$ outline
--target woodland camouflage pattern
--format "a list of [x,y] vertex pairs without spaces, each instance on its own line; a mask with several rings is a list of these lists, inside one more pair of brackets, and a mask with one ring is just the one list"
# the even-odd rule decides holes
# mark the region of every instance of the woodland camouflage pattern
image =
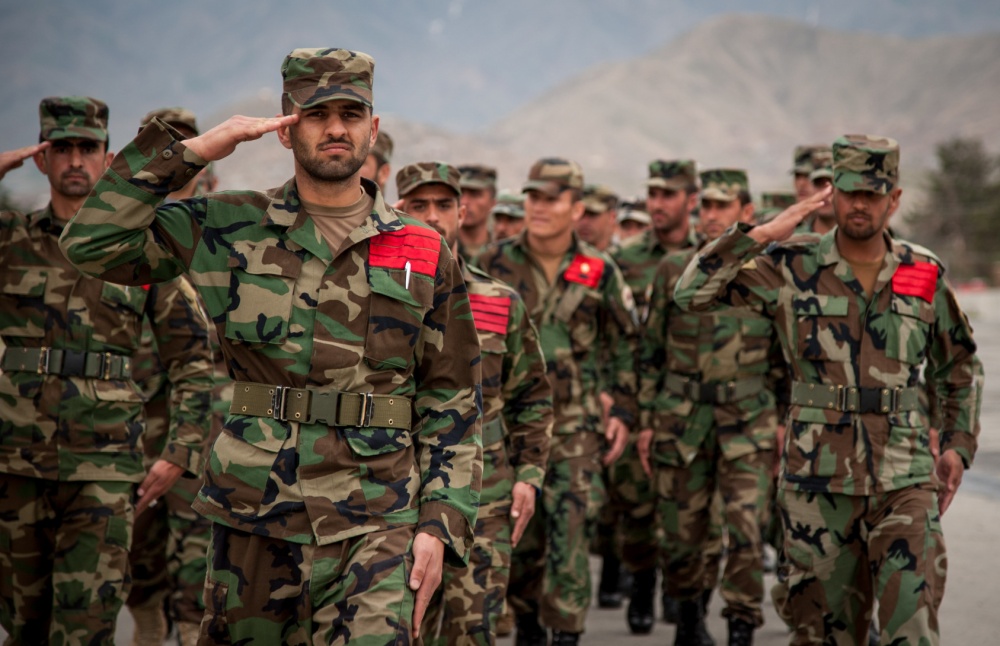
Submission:
[[368,54],[341,49],[323,48],[300,48],[289,53],[282,64],[283,92],[294,104],[303,109],[331,100],[350,100],[372,107],[372,90],[375,61]]
[[[371,214],[346,240],[341,254],[334,257],[300,204],[294,180],[266,193],[247,191],[214,194],[156,206],[204,167],[205,163],[172,136],[170,128],[155,121],[120,153],[63,235],[63,250],[82,270],[128,283],[145,284],[188,272],[216,326],[230,373],[238,381],[411,397],[416,415],[412,430],[286,422],[270,418],[231,414],[211,453],[195,508],[216,522],[251,533],[298,543],[329,543],[407,523],[444,541],[450,560],[465,562],[470,547],[481,478],[481,445],[478,418],[480,369],[478,341],[460,270],[438,233],[387,207],[374,184],[364,179],[362,186],[376,201]],[[406,247],[413,262],[408,284],[400,249]]]
[[396,175],[396,184],[399,197],[404,197],[418,187],[428,184],[442,184],[452,189],[456,195],[461,195],[460,176],[456,168],[444,162],[420,162],[407,165],[399,170]]
[[833,179],[835,187],[846,192],[866,190],[881,194],[889,193],[898,183],[899,149],[898,143],[891,138],[866,135],[847,135],[837,139],[833,145]]
[[552,420],[552,395],[537,334],[522,300],[513,289],[476,268],[464,265],[463,270],[482,351],[483,399],[483,482],[473,548],[468,568],[446,566],[439,594],[442,603],[431,602],[422,629],[427,644],[493,644],[498,619],[504,607],[510,569],[512,520],[510,516],[513,483],[523,482],[542,490],[549,449]]
[[390,135],[380,128],[377,136],[375,144],[371,147],[370,151],[382,164],[390,164],[394,148],[394,142]]
[[89,97],[49,97],[42,100],[39,107],[40,127],[40,141],[51,141],[72,138],[80,138],[108,142],[107,126],[109,113],[107,105],[102,101]]
[[496,184],[497,172],[495,168],[488,166],[477,164],[470,164],[457,167],[461,175],[461,187],[473,189],[496,189]]
[[700,172],[701,190],[701,200],[715,200],[729,202],[738,199],[740,191],[749,192],[749,185],[746,171],[742,169],[711,169]]
[[792,173],[799,175],[807,175],[818,168],[829,164],[831,159],[831,149],[829,145],[823,144],[815,144],[811,145],[802,145],[796,146],[793,155],[793,168]]
[[696,162],[692,160],[654,160],[649,163],[648,167],[649,177],[645,185],[650,188],[661,188],[678,191],[692,189],[697,190],[697,179]]
[[[871,304],[836,245],[835,230],[821,237],[799,238],[766,249],[745,234],[750,227],[741,223],[711,244],[688,266],[678,284],[675,299],[682,309],[707,310],[733,306],[755,308],[774,320],[792,379],[802,383],[889,388],[917,386],[922,368],[939,401],[941,451],[955,448],[967,467],[972,463],[977,444],[982,371],[970,325],[943,277],[944,270],[936,256],[921,247],[884,235],[890,250],[877,279]],[[930,451],[926,410],[856,414],[792,404],[783,456],[781,485],[786,489],[868,496],[930,481],[934,464]]]

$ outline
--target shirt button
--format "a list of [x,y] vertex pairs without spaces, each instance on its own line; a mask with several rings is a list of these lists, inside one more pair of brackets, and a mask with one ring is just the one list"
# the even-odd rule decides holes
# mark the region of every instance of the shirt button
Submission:
[[163,151],[162,155],[164,159],[169,159],[173,156],[173,152],[172,151],[168,149]]

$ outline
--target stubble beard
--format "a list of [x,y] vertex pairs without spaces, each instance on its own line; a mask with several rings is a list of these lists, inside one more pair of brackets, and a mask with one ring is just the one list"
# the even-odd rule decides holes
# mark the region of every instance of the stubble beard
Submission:
[[82,171],[66,171],[61,175],[55,188],[58,193],[66,197],[73,198],[87,197],[93,188],[94,183],[91,177],[86,173]]
[[[335,159],[321,159],[316,152],[309,145],[297,138],[292,129],[290,136],[293,154],[300,167],[314,180],[321,183],[342,183],[354,176],[361,168],[368,156],[370,138],[365,138],[361,146],[355,150],[355,154],[341,160]],[[323,145],[331,143],[346,143],[353,146],[350,141],[329,139],[318,145]]]

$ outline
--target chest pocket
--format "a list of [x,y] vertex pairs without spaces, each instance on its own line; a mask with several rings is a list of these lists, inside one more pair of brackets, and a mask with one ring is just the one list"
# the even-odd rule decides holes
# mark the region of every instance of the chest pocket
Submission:
[[918,297],[893,295],[891,302],[891,311],[886,331],[886,357],[910,364],[919,364],[924,361],[930,340],[931,331],[935,320],[933,306]]
[[225,338],[249,343],[281,344],[288,338],[294,294],[295,283],[301,271],[302,261],[292,252],[267,243],[237,242],[233,244],[228,263],[231,270],[230,295],[230,304],[226,314]]
[[0,273],[2,299],[0,303],[0,332],[3,336],[40,338],[44,336],[46,324],[46,311],[44,304],[47,276],[45,272],[38,268],[23,268],[11,267]]
[[[140,286],[124,286],[106,282],[100,282],[100,298],[101,308],[93,308],[90,312],[94,338],[113,346],[117,346],[130,353],[138,347],[141,328],[141,322],[149,292]],[[80,283],[98,280],[84,277]]]
[[846,362],[852,359],[852,335],[848,319],[849,301],[848,297],[813,294],[808,296],[792,296],[791,307],[795,319],[793,323],[799,356],[807,360]]
[[565,326],[571,342],[574,353],[586,353],[596,344],[598,328],[597,317],[602,301],[602,297],[600,293],[578,284],[570,284],[569,288],[563,292],[553,312],[553,318]]
[[772,334],[773,328],[770,320],[754,317],[740,319],[740,329],[742,340],[739,351],[739,365],[746,366],[768,360],[772,341]]
[[369,285],[371,290],[367,336],[364,349],[366,364],[377,370],[407,370],[413,368],[416,343],[423,327],[423,319],[432,306],[434,295],[434,285],[433,278],[412,272],[407,287],[405,271],[371,266],[369,270]]

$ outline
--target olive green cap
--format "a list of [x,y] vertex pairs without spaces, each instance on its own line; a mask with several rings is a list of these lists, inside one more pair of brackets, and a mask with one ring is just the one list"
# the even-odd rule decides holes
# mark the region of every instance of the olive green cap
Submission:
[[501,214],[516,218],[525,218],[524,203],[524,193],[516,194],[506,191],[502,191],[497,196],[496,203],[491,210],[491,214]]
[[888,194],[898,184],[899,144],[891,138],[873,135],[846,135],[837,139],[833,145],[833,183],[836,188],[844,192],[869,191],[881,194]]
[[586,212],[597,214],[603,213],[609,210],[617,207],[619,200],[618,196],[613,190],[606,186],[597,184],[589,184],[584,187],[583,196],[584,205]]
[[460,174],[457,168],[444,162],[420,162],[407,165],[400,169],[396,175],[396,186],[399,197],[403,198],[418,187],[430,184],[444,184],[453,190],[457,196],[461,196]]
[[763,192],[761,195],[761,207],[764,209],[777,209],[782,210],[796,203],[796,196],[793,192],[782,191],[778,192]]
[[696,162],[692,160],[654,160],[648,164],[649,177],[646,183],[647,187],[654,188],[661,188],[678,191],[687,189],[697,185],[697,169]]
[[394,150],[394,143],[390,135],[383,130],[379,130],[375,143],[370,150],[370,153],[374,155],[382,164],[389,164]]
[[462,188],[485,190],[486,189],[495,191],[496,187],[497,172],[495,168],[489,166],[478,164],[466,164],[458,167],[461,175],[461,184]]
[[108,108],[105,103],[95,98],[80,96],[70,96],[68,97],[49,97],[42,99],[39,106],[40,128],[40,140],[47,141],[76,138],[108,142]]
[[174,127],[181,126],[188,128],[197,135],[199,131],[194,113],[187,109],[182,107],[171,107],[155,110],[150,112],[144,116],[141,122],[141,127],[146,125],[156,118]]
[[528,178],[522,189],[522,192],[536,190],[555,198],[563,191],[567,189],[575,189],[582,192],[584,185],[583,169],[576,162],[560,158],[542,158],[535,162],[529,170]]
[[814,144],[810,145],[800,145],[795,147],[792,174],[801,175],[806,175],[823,166],[828,165],[832,162],[832,154],[830,146],[822,144]]
[[727,202],[738,199],[741,190],[749,192],[749,185],[746,171],[742,169],[733,169],[723,168],[703,171],[700,176],[702,186],[700,198]]

